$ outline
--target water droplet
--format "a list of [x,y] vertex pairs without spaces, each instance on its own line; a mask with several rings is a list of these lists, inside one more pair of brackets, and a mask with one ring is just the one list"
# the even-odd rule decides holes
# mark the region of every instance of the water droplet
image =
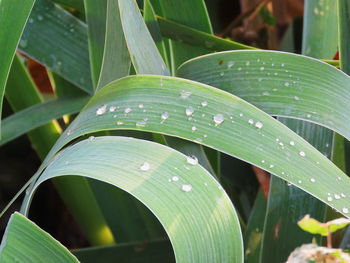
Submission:
[[247,66],[251,65],[250,64],[250,62],[248,61],[244,64]]
[[147,123],[145,122],[147,121],[142,121],[144,120],[136,122],[136,126],[139,127],[145,127]]
[[242,117],[244,116],[243,113],[240,113],[239,116]]
[[215,124],[215,126],[217,126],[224,122],[224,118],[222,114],[217,114],[213,116],[213,120]]
[[125,123],[122,121],[117,121],[117,125],[123,125]]
[[290,84],[289,82],[285,82],[284,86],[288,87]]
[[226,73],[222,72],[221,71],[220,76],[224,76],[224,74]]
[[262,72],[265,68],[264,67],[260,67],[260,69]]
[[196,126],[192,126],[191,130],[194,131],[198,130],[197,129],[197,127]]
[[274,165],[272,164],[268,166],[270,167],[268,168],[274,168]]
[[177,176],[173,176],[171,180],[175,182],[179,180],[179,177]]
[[309,118],[311,117],[311,114],[308,114],[306,115],[308,119]]
[[298,180],[298,183],[301,184],[303,182],[300,180]]
[[294,96],[294,99],[298,101],[301,99],[297,96]]
[[311,178],[310,181],[311,182],[313,183],[317,181],[313,178]]
[[338,194],[334,194],[334,198],[338,200],[339,199],[342,197]]
[[328,198],[327,196],[327,199],[329,202],[333,201],[333,198],[329,196]]
[[261,163],[265,163],[265,160],[261,160]]
[[186,108],[185,112],[187,116],[191,116],[194,112],[194,111],[193,107],[190,106]]
[[249,124],[253,125],[254,124],[254,120],[250,119],[248,121]]
[[348,208],[344,208],[343,207],[342,212],[346,214],[350,212],[349,211]]
[[293,146],[295,145],[295,142],[294,141],[290,141],[290,145]]
[[34,21],[34,19],[33,18],[29,18],[28,21],[31,25]]
[[169,113],[167,112],[165,112],[161,114],[161,119],[164,121],[168,119],[169,117]]
[[144,108],[144,104],[140,104],[137,106],[141,109],[143,109]]
[[181,188],[183,190],[181,191],[188,192],[192,191],[192,186],[188,184],[183,184]]
[[38,21],[41,21],[45,18],[41,15],[38,15],[37,17]]
[[143,171],[148,171],[150,168],[150,164],[147,162],[145,162],[140,166],[140,170]]
[[73,131],[69,129],[69,131],[68,129],[66,133],[68,137],[69,136],[71,135]]
[[301,157],[305,157],[306,155],[307,154],[303,151],[300,151],[299,154]]
[[263,94],[261,95],[265,96],[269,96],[271,94],[267,91],[265,91],[261,93]]
[[28,43],[29,42],[25,39],[21,39],[19,43],[20,47],[22,48],[26,48]]
[[227,64],[227,66],[229,69],[233,67],[235,63],[234,61],[229,61]]
[[192,165],[197,165],[198,163],[198,158],[196,156],[192,155],[191,156],[187,156],[186,160],[188,161],[186,162]]
[[261,129],[263,127],[263,123],[259,121],[257,123],[256,121],[255,127],[259,129]]
[[240,71],[243,69],[240,67],[239,66],[237,70]]
[[343,193],[341,193],[341,197],[345,198],[347,196]]
[[124,112],[126,114],[130,113],[132,110],[132,109],[128,107],[128,108],[125,109]]
[[182,91],[180,94],[180,97],[183,99],[187,99],[192,93],[187,91],[186,93],[186,91]]
[[107,106],[106,104],[100,107],[96,110],[96,115],[102,115],[106,112]]
[[110,105],[109,112],[115,112],[117,108],[116,106],[111,106]]

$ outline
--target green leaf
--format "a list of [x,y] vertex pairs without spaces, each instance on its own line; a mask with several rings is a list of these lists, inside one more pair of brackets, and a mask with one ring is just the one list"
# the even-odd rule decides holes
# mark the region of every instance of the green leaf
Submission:
[[[206,8],[204,0],[170,0],[166,1],[160,1],[163,13],[164,18],[171,20],[204,32],[211,34],[212,30],[209,17]],[[170,46],[172,59],[173,69],[174,71],[182,63],[187,60],[194,57],[208,53],[207,52],[207,48],[195,47],[182,43],[172,41]],[[195,15],[193,15],[193,10],[195,10]],[[208,42],[209,47],[210,46],[211,42]],[[177,11],[181,9],[181,12]]]
[[81,97],[70,97],[62,98],[35,105],[17,113],[3,120],[2,136],[0,141],[0,145],[3,145],[12,140],[32,130],[50,122],[55,119],[61,118],[63,115],[76,113],[80,111],[87,102],[89,98],[88,96],[83,96]]
[[[130,54],[133,65],[137,73],[144,74],[169,75],[169,72],[150,34],[138,9],[137,4],[134,0],[119,0],[119,4],[122,26],[124,31],[125,37]],[[142,45],[140,45],[140,41],[142,41]]]
[[106,44],[105,38],[107,27],[107,6],[108,0],[84,0],[85,14],[88,27],[88,36],[87,40],[89,45],[89,52],[91,72],[91,76],[94,87],[96,89],[100,74],[102,64],[104,48],[105,42]]
[[350,27],[349,23],[350,17],[350,2],[346,0],[342,1],[338,1],[339,9],[339,46],[340,58],[341,66],[342,70],[348,74],[350,74],[350,63],[347,61],[350,57],[350,49],[348,43],[348,42],[350,38]]
[[261,251],[261,245],[263,237],[264,237],[263,232],[264,228],[265,216],[267,205],[267,201],[261,190],[259,190],[256,200],[248,221],[247,229],[244,234],[245,259],[245,262],[250,263],[255,263],[259,262],[260,255]]
[[308,0],[305,4],[303,36],[303,42],[302,53],[306,55],[310,55],[314,57],[321,58],[332,59],[335,55],[337,51],[338,41],[338,30],[334,30],[337,24],[338,15],[337,10],[337,1],[331,0],[326,0],[322,1],[316,0]]
[[143,242],[133,243],[125,243],[116,245],[95,247],[81,249],[72,251],[72,252],[81,262],[88,263],[94,263],[98,262],[109,263],[141,263],[139,262],[148,263],[160,262],[165,263],[174,263],[175,260],[171,246],[171,243],[167,240],[161,240],[157,241],[154,241],[142,243]]
[[76,257],[72,255],[69,251],[51,236],[45,232],[32,222],[22,215],[16,212],[12,215],[10,219],[0,247],[0,261],[3,263],[22,262],[31,263],[51,263],[66,262],[68,263],[79,262]]
[[104,46],[103,57],[100,74],[97,87],[98,89],[113,81],[123,77],[127,76],[130,70],[130,59],[124,36],[120,18],[118,0],[107,1],[106,31],[105,42]]
[[310,218],[310,215],[305,215],[298,223],[299,227],[303,229],[303,230],[313,234],[319,234],[323,236],[327,236],[332,233],[336,232],[337,230],[341,229],[350,224],[350,220],[345,218],[341,218],[335,219],[325,223],[322,223],[313,218]]
[[237,216],[228,196],[214,178],[202,167],[189,162],[186,156],[170,148],[152,142],[123,137],[98,137],[85,140],[65,149],[56,156],[39,178],[30,194],[32,196],[36,188],[43,182],[51,178],[67,175],[74,175],[83,176],[106,182],[127,191],[142,202],[155,214],[166,230],[173,247],[177,262],[209,262],[243,262],[241,233]]
[[169,64],[168,57],[165,44],[161,34],[159,24],[156,17],[155,12],[151,3],[149,0],[144,0],[144,19],[148,29],[158,49],[158,50],[169,69]]
[[160,28],[162,35],[178,42],[183,42],[190,45],[195,46],[199,46],[208,50],[219,51],[233,50],[240,49],[254,49],[256,48],[235,42],[230,40],[217,37],[209,33],[202,31],[196,29],[164,18],[160,16],[157,16]]
[[[125,78],[110,84],[99,91],[81,112],[52,149],[42,167],[46,165],[56,152],[69,142],[82,135],[102,130],[116,129],[137,130],[161,133],[197,142],[236,157],[257,166],[294,184],[347,216],[348,212],[348,197],[338,197],[343,193],[349,197],[350,179],[331,162],[309,144],[276,120],[248,103],[228,93],[200,83],[172,77],[146,76],[134,76]],[[189,120],[185,112],[188,106],[193,106],[194,112]],[[107,112],[110,106],[119,106],[118,112]],[[334,200],[330,201],[327,193],[334,195]]]
[[[229,92],[251,103],[272,115],[300,119],[318,124],[337,132],[350,140],[350,129],[348,115],[344,113],[350,111],[350,98],[347,88],[350,84],[350,78],[346,74],[327,64],[315,59],[290,53],[274,51],[244,50],[223,52],[200,57],[185,63],[180,67],[177,73],[178,76],[208,84]],[[322,82],[320,82],[320,76],[322,76]]]
[[14,2],[11,0],[0,0],[0,52],[1,56],[0,71],[0,124],[1,122],[1,117],[3,98],[6,84],[10,70],[11,65],[19,42],[27,20],[30,13],[34,4],[35,0],[30,0],[18,1]]
[[37,0],[27,24],[20,43],[19,48],[23,53],[36,60],[47,67],[54,72],[58,74],[88,93],[92,93],[92,83],[90,73],[89,59],[87,37],[87,26],[71,14],[60,7],[47,0]]
[[53,0],[54,2],[62,5],[68,7],[73,8],[83,13],[84,11],[84,0]]

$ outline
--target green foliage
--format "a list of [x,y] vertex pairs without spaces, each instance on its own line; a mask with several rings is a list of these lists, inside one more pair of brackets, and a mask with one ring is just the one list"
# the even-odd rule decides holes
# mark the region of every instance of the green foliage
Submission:
[[[328,207],[349,218],[350,180],[345,170],[344,141],[350,139],[349,113],[350,105],[348,66],[348,25],[349,7],[346,1],[339,5],[339,21],[337,25],[338,8],[329,1],[308,1],[305,12],[303,53],[314,58],[278,51],[260,50],[214,35],[204,0],[144,0],[54,0],[20,1],[0,0],[0,53],[4,54],[0,66],[0,110],[6,89],[6,98],[14,112],[2,121],[1,146],[27,133],[33,146],[43,161],[37,171],[16,196],[26,190],[20,213],[13,214],[8,224],[0,249],[0,262],[39,262],[78,262],[73,255],[50,236],[27,219],[34,194],[43,182],[52,179],[62,198],[92,245],[111,244],[73,252],[81,262],[112,262],[115,258],[123,262],[174,262],[193,262],[282,262],[296,246],[300,246],[310,235],[294,229],[296,221],[308,212],[332,219],[335,215]],[[50,80],[55,89],[52,100],[45,101],[27,71],[24,57],[16,56],[16,48],[26,55],[40,62],[49,70]],[[270,191],[248,192],[248,184],[257,182],[255,177],[249,182],[241,171],[242,162],[229,163],[227,172],[220,168],[221,152],[274,175],[271,181],[266,173],[262,172],[267,181],[263,184],[258,171],[256,176],[264,187],[270,182]],[[307,232],[327,236],[349,224],[349,219],[343,218],[323,223],[306,216],[297,224]],[[255,13],[270,27],[279,26],[270,9],[259,6]],[[345,73],[321,60],[333,58],[338,45],[341,52],[341,61],[332,61],[333,65],[340,65]],[[140,255],[137,249],[142,240],[149,244]],[[278,253],[270,254],[271,247],[278,247]],[[338,134],[333,148],[334,131]]]
[[349,224],[350,224],[350,220],[345,218],[340,218],[329,221],[325,223],[322,223],[312,218],[311,219],[309,215],[307,215],[299,221],[298,222],[299,227],[303,229],[303,230],[313,234],[318,234],[323,236],[327,236],[336,231],[345,227]]

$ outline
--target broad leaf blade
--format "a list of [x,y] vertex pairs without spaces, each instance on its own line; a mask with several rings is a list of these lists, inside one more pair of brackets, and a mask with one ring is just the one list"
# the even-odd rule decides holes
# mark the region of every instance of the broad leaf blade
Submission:
[[[327,64],[315,59],[289,53],[273,51],[243,50],[217,53],[197,58],[183,64],[177,72],[178,76],[208,84],[234,94],[258,107],[272,115],[300,119],[318,124],[333,130],[350,139],[349,115],[344,113],[350,111],[350,95],[347,90],[350,83],[350,78],[346,74]],[[322,76],[322,82],[320,82],[320,76]]]
[[0,247],[0,261],[4,263],[20,262],[33,263],[46,263],[48,262],[53,263],[60,262],[75,263],[80,262],[70,252],[51,236],[45,232],[32,222],[19,213],[14,213],[10,219],[5,234]]
[[202,166],[189,164],[186,156],[172,149],[152,142],[123,137],[98,137],[93,139],[84,140],[62,151],[49,165],[37,182],[30,195],[34,193],[35,188],[48,179],[65,175],[78,175],[96,179],[116,186],[128,192],[146,205],[157,217],[164,227],[168,234],[172,244],[177,262],[243,262],[241,233],[237,216],[228,197],[214,178]]
[[[44,103],[35,105],[17,113],[3,120],[3,125],[2,136],[0,141],[0,145],[3,145],[12,140],[32,130],[50,122],[51,121],[62,117],[63,115],[76,113],[80,111],[87,102],[89,98],[88,96],[84,96],[80,97],[73,97],[65,98],[54,100]],[[42,155],[44,158],[44,150]]]
[[92,83],[90,73],[89,59],[87,37],[87,26],[71,14],[60,7],[47,0],[37,0],[27,24],[20,43],[19,48],[22,52],[31,57],[87,92],[92,94]]
[[[148,30],[138,9],[136,2],[133,0],[119,0],[119,4],[121,19],[126,41],[131,57],[132,62],[137,73],[142,74],[170,75],[163,60],[157,49],[157,47],[154,42],[151,35]],[[142,39],[144,45],[140,45],[139,39]]]
[[10,69],[15,53],[16,49],[25,26],[27,20],[33,6],[36,0],[32,0],[16,1],[15,3],[11,0],[2,0],[0,3],[0,52],[1,56],[0,71],[0,121],[1,119],[2,105],[5,88]]
[[[194,141],[237,157],[272,173],[296,185],[341,212],[347,217],[348,211],[348,196],[329,201],[327,193],[338,195],[342,193],[349,196],[348,191],[350,179],[331,162],[301,138],[277,121],[258,109],[237,97],[206,85],[186,80],[170,77],[146,76],[135,76],[122,79],[107,86],[97,93],[54,146],[45,163],[60,149],[70,141],[82,135],[101,130],[116,129],[139,130],[162,133]],[[190,121],[186,115],[185,108],[192,105],[196,110]],[[119,105],[119,112],[107,112],[107,107]],[[200,105],[204,101],[208,102],[207,106]],[[102,109],[106,110],[106,114],[100,114]]]

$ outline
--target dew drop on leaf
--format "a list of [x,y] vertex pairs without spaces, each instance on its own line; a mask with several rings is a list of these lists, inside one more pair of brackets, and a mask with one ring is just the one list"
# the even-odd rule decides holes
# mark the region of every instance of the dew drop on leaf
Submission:
[[96,115],[102,115],[106,112],[107,106],[106,104],[100,107],[96,110]]
[[307,154],[303,151],[300,151],[299,154],[301,157],[305,157],[306,155]]
[[181,188],[183,190],[181,191],[188,192],[192,191],[192,186],[188,184],[183,184]]
[[186,108],[185,112],[187,116],[191,116],[194,112],[194,110],[192,106],[190,106]]
[[127,107],[124,111],[125,114],[127,114],[131,112],[133,110],[131,108]]
[[192,155],[191,156],[187,156],[187,163],[191,164],[192,165],[197,165],[198,163],[198,158],[196,156]]
[[163,120],[167,120],[169,117],[169,113],[167,112],[165,112],[161,114],[161,119]]
[[183,91],[180,93],[180,97],[183,99],[187,99],[192,93],[187,91]]
[[145,162],[140,166],[140,170],[143,171],[148,171],[150,168],[150,164],[147,162]]
[[179,177],[177,176],[173,176],[171,180],[175,182],[179,180]]
[[109,111],[110,112],[115,112],[117,108],[118,107],[113,106],[110,106]]
[[201,105],[202,107],[206,107],[208,104],[208,102],[207,101],[203,101],[202,103],[201,101]]
[[224,122],[224,118],[222,114],[217,114],[213,116],[213,120],[215,124],[215,126],[217,126]]
[[257,123],[256,121],[255,127],[259,129],[261,129],[263,127],[263,123],[259,121]]
[[344,208],[343,207],[342,212],[346,214],[350,212],[349,211],[348,208]]

